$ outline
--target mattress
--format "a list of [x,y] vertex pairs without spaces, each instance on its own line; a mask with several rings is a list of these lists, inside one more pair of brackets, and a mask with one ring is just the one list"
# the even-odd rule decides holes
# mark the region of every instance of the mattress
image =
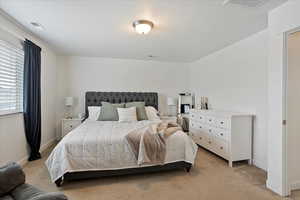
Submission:
[[[48,169],[52,182],[54,182],[68,172],[74,172],[100,170],[112,170],[152,166],[154,165],[145,165],[139,166],[135,157],[125,137],[130,131],[147,126],[152,123],[157,123],[161,121],[155,122],[147,120],[143,121],[135,122],[89,121],[85,121],[78,127],[64,137],[53,150],[46,161],[46,165]],[[181,131],[178,131],[166,140],[166,155],[165,164],[175,162],[184,161],[193,165],[197,151],[197,146],[188,135]]]

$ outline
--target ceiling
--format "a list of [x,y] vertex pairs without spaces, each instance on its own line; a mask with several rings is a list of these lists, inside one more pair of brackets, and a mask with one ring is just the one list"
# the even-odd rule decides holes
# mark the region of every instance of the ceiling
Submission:
[[[183,62],[196,60],[211,53],[242,39],[267,27],[267,12],[287,0],[265,0],[269,2],[258,8],[252,8],[233,4],[223,5],[223,0],[102,0],[0,0],[0,8],[5,12],[42,39],[51,45],[59,54],[63,55],[101,57],[166,61]],[[153,21],[155,28],[147,35],[139,35],[132,29],[132,22],[138,19],[145,19]],[[44,26],[44,30],[37,30],[31,26],[29,22],[37,22]]]

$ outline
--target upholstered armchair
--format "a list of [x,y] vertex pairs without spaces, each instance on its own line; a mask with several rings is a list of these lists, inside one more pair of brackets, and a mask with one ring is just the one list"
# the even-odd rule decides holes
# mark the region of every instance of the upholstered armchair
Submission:
[[26,183],[25,182],[25,174],[22,169],[18,164],[14,163],[10,163],[2,167],[0,167],[0,200],[67,200],[67,198],[64,194],[56,192],[48,193],[45,192],[33,186]]

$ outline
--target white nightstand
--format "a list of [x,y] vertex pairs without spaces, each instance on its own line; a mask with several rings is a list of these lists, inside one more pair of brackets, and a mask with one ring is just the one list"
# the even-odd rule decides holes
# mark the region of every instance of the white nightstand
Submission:
[[62,131],[61,138],[63,138],[65,136],[71,131],[77,127],[81,124],[83,119],[75,118],[71,119],[62,119]]
[[177,116],[160,116],[161,120],[165,122],[172,122],[176,123],[177,121]]

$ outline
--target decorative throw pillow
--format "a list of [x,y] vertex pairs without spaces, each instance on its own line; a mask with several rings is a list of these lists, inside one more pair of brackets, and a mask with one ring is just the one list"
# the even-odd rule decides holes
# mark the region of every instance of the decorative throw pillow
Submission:
[[158,112],[155,108],[151,106],[147,106],[146,108],[146,112],[147,114],[148,120],[160,120],[160,117],[158,116]]
[[147,114],[145,108],[145,102],[129,102],[131,103],[126,103],[125,106],[126,108],[135,107],[136,107],[137,117],[137,118],[139,121],[142,120],[148,120]]
[[89,116],[87,120],[93,121],[97,121],[99,118],[101,110],[101,106],[88,106],[88,110]]
[[137,120],[137,116],[136,107],[131,107],[129,108],[117,108],[117,110],[119,118],[119,122],[136,122]]
[[100,115],[98,120],[101,121],[117,121],[119,120],[118,115],[117,108],[124,108],[125,106],[125,104],[124,103],[118,104],[113,104],[106,102],[101,102],[102,105]]

